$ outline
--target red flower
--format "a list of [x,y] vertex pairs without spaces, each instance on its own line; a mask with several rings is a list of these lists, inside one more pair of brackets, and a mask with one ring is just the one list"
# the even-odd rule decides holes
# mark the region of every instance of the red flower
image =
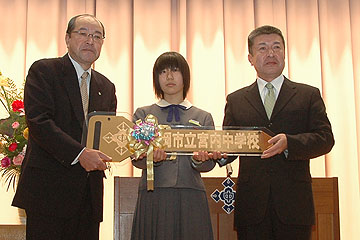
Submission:
[[14,152],[17,148],[17,143],[15,142],[13,143],[11,143],[8,149],[10,150],[8,151]]
[[4,157],[1,161],[1,166],[2,168],[6,168],[10,166],[11,164],[11,159],[8,157]]
[[14,112],[22,112],[24,109],[24,105],[23,101],[19,100],[15,100],[12,104],[12,108]]

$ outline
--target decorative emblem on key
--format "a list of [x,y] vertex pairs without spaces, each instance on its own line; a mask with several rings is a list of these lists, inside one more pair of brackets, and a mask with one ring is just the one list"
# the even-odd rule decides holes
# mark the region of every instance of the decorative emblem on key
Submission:
[[235,197],[236,191],[233,190],[233,186],[236,184],[228,177],[222,183],[222,184],[224,187],[225,188],[221,191],[220,192],[217,188],[211,195],[211,198],[217,203],[221,200],[224,204],[222,208],[227,214],[229,214],[234,210],[234,206],[233,204],[235,201]]

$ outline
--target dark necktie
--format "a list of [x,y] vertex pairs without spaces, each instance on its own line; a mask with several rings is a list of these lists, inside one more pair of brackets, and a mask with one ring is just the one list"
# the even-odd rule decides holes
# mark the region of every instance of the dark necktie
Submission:
[[162,110],[169,109],[167,118],[167,122],[172,122],[173,120],[173,116],[175,116],[175,120],[176,122],[180,122],[180,119],[179,108],[185,110],[186,108],[185,106],[173,104],[165,107],[161,107]]

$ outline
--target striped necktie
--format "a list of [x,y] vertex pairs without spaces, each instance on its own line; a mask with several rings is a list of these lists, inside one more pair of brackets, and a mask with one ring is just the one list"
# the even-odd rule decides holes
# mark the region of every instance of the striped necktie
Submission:
[[276,100],[275,95],[274,87],[271,83],[267,83],[265,86],[268,90],[264,100],[264,105],[268,118],[270,119],[275,103]]
[[80,90],[81,94],[82,102],[84,112],[85,120],[88,113],[89,96],[88,95],[87,78],[89,74],[89,73],[85,71],[82,75],[81,78]]

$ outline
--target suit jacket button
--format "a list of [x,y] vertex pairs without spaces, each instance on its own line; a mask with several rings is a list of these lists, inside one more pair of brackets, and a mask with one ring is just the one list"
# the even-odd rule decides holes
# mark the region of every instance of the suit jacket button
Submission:
[[272,125],[272,123],[269,123],[268,125],[269,129]]

